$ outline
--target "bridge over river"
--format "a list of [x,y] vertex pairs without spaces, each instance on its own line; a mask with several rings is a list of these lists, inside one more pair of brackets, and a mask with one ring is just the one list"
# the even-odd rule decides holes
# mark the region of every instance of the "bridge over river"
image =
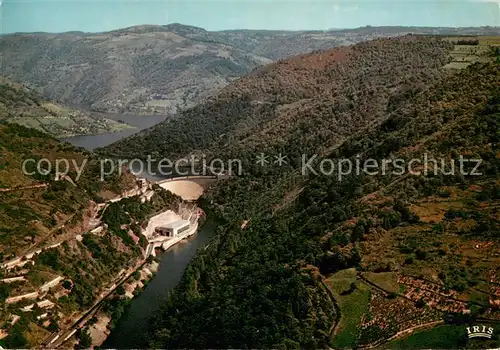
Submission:
[[161,187],[179,196],[186,201],[195,201],[201,197],[201,196],[209,187],[214,185],[218,182],[229,178],[229,175],[223,175],[203,176],[194,175],[190,176],[177,177],[155,182]]

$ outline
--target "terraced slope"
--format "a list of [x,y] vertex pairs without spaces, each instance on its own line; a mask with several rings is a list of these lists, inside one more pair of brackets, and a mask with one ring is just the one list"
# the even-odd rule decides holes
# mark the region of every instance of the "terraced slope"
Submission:
[[[146,188],[149,200],[145,201],[136,194],[140,188],[136,178],[124,170],[123,176],[117,171],[101,180],[100,160],[82,149],[77,149],[35,129],[30,129],[17,124],[0,121],[0,346],[7,348],[47,347],[57,335],[70,334],[72,325],[91,309],[93,305],[118,285],[125,284],[101,305],[99,317],[116,320],[141,280],[149,279],[155,263],[145,260],[147,242],[141,234],[141,228],[150,216],[166,209],[177,210],[181,199],[160,188]],[[73,344],[83,337],[80,330],[67,344]],[[106,201],[124,195],[130,196],[112,204]],[[66,175],[59,175],[55,172],[59,163],[58,170]],[[133,278],[127,281],[126,276],[134,273]]]
[[18,84],[0,77],[0,119],[32,128],[48,133],[54,136],[60,137],[83,134],[95,134],[123,130],[131,127],[129,126],[95,114],[76,109],[62,106],[55,102],[46,100],[34,91],[27,88],[23,84]]
[[168,120],[146,131],[118,142],[108,147],[105,151],[117,155],[131,157],[148,155],[170,157],[185,155],[194,150],[213,150],[217,157],[227,149],[236,150],[265,152],[267,148],[287,147],[294,157],[308,151],[315,151],[319,145],[325,149],[337,144],[361,127],[386,117],[387,113],[405,103],[405,98],[425,89],[431,83],[449,73],[441,69],[448,62],[452,44],[436,38],[406,36],[402,38],[376,40],[369,42],[296,57],[263,67],[238,80],[204,103],[182,113],[174,120]]

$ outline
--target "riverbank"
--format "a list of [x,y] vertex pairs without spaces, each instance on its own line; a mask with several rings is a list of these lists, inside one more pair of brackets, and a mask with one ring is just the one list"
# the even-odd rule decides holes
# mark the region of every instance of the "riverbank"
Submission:
[[[131,303],[135,297],[139,296],[146,287],[149,281],[153,278],[158,270],[159,264],[151,257],[155,256],[155,247],[161,248],[165,251],[177,244],[184,241],[197,232],[198,228],[198,219],[203,216],[203,212],[195,205],[187,205],[181,204],[176,212],[169,210],[165,211],[153,216],[149,219],[146,227],[141,232],[149,242],[145,257],[148,262],[136,271],[135,271],[131,277],[124,281],[122,285],[117,288],[114,294],[107,301],[104,306],[93,318],[88,328],[93,347],[97,346],[101,346],[110,334],[114,327],[115,323],[119,321],[123,314],[129,308]],[[176,237],[170,238],[156,242],[156,240],[163,237],[155,235],[155,228],[161,226],[167,225],[181,219],[189,221],[190,225],[189,230]]]
[[[158,262],[153,261],[137,271],[137,275],[131,278],[123,284],[125,292],[124,298],[128,299],[129,304],[146,288],[150,280],[154,278],[159,266]],[[106,340],[112,331],[109,326],[113,320],[111,315],[101,311],[96,315],[94,317],[88,328],[92,341],[92,347],[100,347]]]
[[114,132],[109,132],[98,134],[86,135],[66,136],[60,139],[61,141],[70,143],[78,147],[83,147],[92,152],[96,148],[107,146],[124,138],[132,135],[160,123],[166,119],[166,116],[162,115],[136,116],[131,115],[129,116],[120,116],[115,118],[122,120],[121,121],[130,127],[128,128]]
[[158,254],[157,258],[159,262],[158,270],[154,278],[152,278],[138,296],[131,300],[129,307],[125,311],[122,317],[117,321],[116,326],[103,344],[101,348],[147,348],[147,343],[146,334],[147,334],[149,319],[158,311],[165,300],[181,279],[184,272],[189,263],[199,249],[206,246],[215,234],[216,228],[215,221],[208,216],[203,224],[201,220],[197,232],[182,241],[182,243],[174,245],[167,250]]

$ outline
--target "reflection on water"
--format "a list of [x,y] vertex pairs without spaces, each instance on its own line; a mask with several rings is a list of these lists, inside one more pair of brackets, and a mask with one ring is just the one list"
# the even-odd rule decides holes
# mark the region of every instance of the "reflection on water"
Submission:
[[132,135],[140,131],[156,125],[166,119],[166,116],[160,115],[142,116],[120,115],[107,115],[108,118],[115,120],[120,120],[134,127],[133,129],[128,129],[124,131],[113,133],[107,133],[95,135],[88,135],[76,136],[60,139],[75,145],[73,146],[83,147],[91,151],[95,149],[95,148],[104,147],[121,139]]

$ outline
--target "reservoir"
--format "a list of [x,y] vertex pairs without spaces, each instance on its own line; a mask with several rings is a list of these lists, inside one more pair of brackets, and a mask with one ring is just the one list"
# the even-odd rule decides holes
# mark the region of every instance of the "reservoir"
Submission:
[[[120,132],[91,135],[81,135],[62,138],[61,141],[69,143],[77,147],[82,147],[90,151],[99,148],[107,146],[122,139],[154,126],[166,120],[167,116],[161,115],[150,115],[142,116],[105,114],[107,118],[122,121],[127,124],[134,127]],[[133,163],[131,167],[132,172],[139,177],[144,178],[150,181],[160,181],[169,178],[189,175],[187,174],[175,174],[175,170],[171,169],[163,168],[164,172],[170,172],[170,175],[163,175],[158,169],[156,164],[152,163],[152,173],[147,172],[147,166],[141,169],[138,163]],[[182,169],[183,172],[190,171],[190,168]]]
[[157,255],[160,260],[158,272],[138,297],[132,299],[130,306],[118,322],[116,327],[101,347],[108,349],[112,348],[117,349],[146,348],[144,336],[148,327],[148,322],[153,315],[158,312],[163,301],[180,280],[189,262],[195,255],[198,249],[206,246],[211,238],[215,235],[215,223],[209,218],[197,233],[190,237],[185,241],[179,243],[170,248],[165,252]]
[[95,135],[88,135],[74,136],[61,139],[62,140],[70,143],[78,147],[83,147],[91,151],[95,149],[95,148],[104,147],[140,131],[151,127],[165,120],[167,116],[159,115],[140,116],[124,115],[106,115],[109,119],[120,120],[129,125],[135,127],[120,132],[99,134]]

